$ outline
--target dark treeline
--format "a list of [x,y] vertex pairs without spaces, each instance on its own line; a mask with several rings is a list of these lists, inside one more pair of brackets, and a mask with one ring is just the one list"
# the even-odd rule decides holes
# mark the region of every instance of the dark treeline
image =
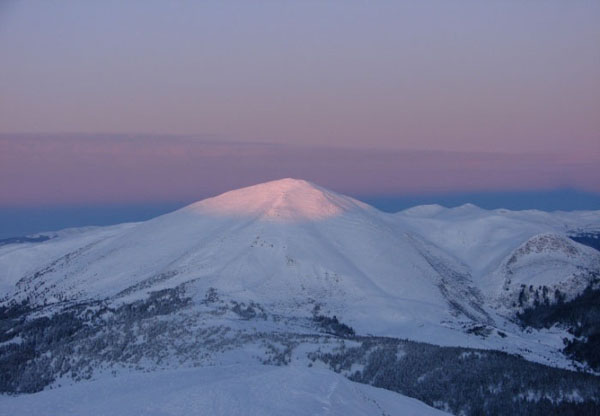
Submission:
[[549,328],[557,324],[565,328],[575,337],[571,340],[565,339],[565,347],[564,352],[570,357],[596,371],[600,371],[600,288],[596,287],[600,279],[600,275],[595,275],[590,285],[578,296],[568,301],[564,301],[564,296],[557,296],[557,301],[552,303],[548,302],[537,302],[532,306],[517,315],[522,325],[537,328]]
[[[430,405],[456,414],[475,415],[515,415],[520,414],[549,416],[553,414],[568,415],[596,415],[600,413],[600,378],[590,374],[559,369],[527,361],[521,357],[500,352],[453,347],[445,347],[394,339],[367,337],[356,337],[361,346],[342,348],[333,353],[312,353],[310,359],[323,361],[335,371],[344,373],[352,380],[395,391],[420,400]],[[357,370],[357,364],[361,364],[362,368]]]
[[345,324],[341,323],[335,315],[331,318],[324,315],[314,315],[313,320],[325,333],[341,337],[351,337],[355,335],[354,329],[349,326]]
[[596,250],[600,250],[600,232],[584,232],[569,236],[571,239],[581,244],[583,244],[596,249]]
[[103,327],[115,322],[128,325],[144,319],[169,314],[186,305],[190,299],[182,296],[182,291],[175,289],[168,289],[151,293],[148,299],[142,300],[116,308],[109,308],[101,302],[73,305],[67,307],[58,313],[40,314],[41,310],[31,308],[26,301],[0,307],[0,343],[4,343],[0,348],[0,392],[13,393],[30,393],[40,391],[59,377],[68,374],[74,379],[89,378],[94,370],[88,363],[90,357],[78,357],[78,348],[84,345],[93,351],[104,352],[124,351],[126,346],[131,343],[131,339],[124,341],[122,346],[120,337],[97,337],[102,333]]

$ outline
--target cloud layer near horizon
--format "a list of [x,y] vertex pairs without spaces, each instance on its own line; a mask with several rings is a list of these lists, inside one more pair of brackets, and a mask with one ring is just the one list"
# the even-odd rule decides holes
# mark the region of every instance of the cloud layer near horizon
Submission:
[[586,159],[554,154],[546,155],[428,151],[412,151],[323,147],[307,147],[253,143],[229,143],[185,137],[101,135],[0,135],[0,206],[154,202],[159,201],[194,201],[232,189],[285,177],[303,178],[342,193],[354,195],[388,195],[450,192],[536,190],[571,188],[600,193],[600,162],[592,157]]

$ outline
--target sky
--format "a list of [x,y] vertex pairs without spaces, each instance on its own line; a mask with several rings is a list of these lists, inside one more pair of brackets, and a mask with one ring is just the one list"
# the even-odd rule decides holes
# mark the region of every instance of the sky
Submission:
[[468,151],[536,152],[541,150],[599,153],[600,107],[600,2],[580,0],[399,1],[208,1],[196,2],[174,1],[8,1],[0,9],[1,90],[0,123],[3,132],[39,132],[138,133],[211,135],[229,140]]
[[[102,1],[4,0],[0,8],[0,221],[12,222],[6,210],[86,206],[172,206],[245,185],[290,176],[311,180],[340,192],[380,201],[391,198],[416,200],[505,193],[496,204],[511,205],[518,194],[549,210],[555,206],[538,196],[562,190],[593,195],[600,194],[600,1],[524,0],[334,1]],[[584,207],[600,208],[594,201]]]

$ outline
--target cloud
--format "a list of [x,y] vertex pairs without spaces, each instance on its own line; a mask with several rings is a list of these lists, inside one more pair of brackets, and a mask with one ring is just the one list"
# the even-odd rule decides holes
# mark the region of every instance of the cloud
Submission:
[[284,177],[303,178],[340,192],[356,195],[424,194],[428,193],[573,188],[595,192],[600,191],[600,162],[592,157],[588,159],[557,154],[515,154],[344,148],[225,142],[212,138],[197,138],[189,136],[97,135],[16,135],[2,134],[0,138],[0,206],[50,205],[76,203],[134,203],[148,201],[193,201],[231,189]]

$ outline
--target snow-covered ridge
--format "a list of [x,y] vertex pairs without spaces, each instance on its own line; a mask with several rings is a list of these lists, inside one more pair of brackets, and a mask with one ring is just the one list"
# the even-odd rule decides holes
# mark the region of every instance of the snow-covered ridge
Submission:
[[495,279],[497,283],[504,281],[502,288],[497,288],[495,293],[501,293],[500,298],[505,307],[514,310],[515,303],[519,308],[531,307],[536,298],[531,298],[528,303],[525,295],[528,291],[532,292],[536,290],[543,294],[542,301],[557,301],[557,296],[563,296],[563,299],[570,300],[583,292],[586,288],[594,283],[595,276],[600,270],[600,252],[594,249],[578,243],[563,235],[551,233],[542,233],[532,237],[518,247],[503,261],[503,265],[494,272],[488,279]]
[[563,236],[548,233],[544,233],[533,237],[519,247],[509,259],[507,265],[509,266],[518,263],[519,259],[526,256],[561,253],[560,254],[568,258],[574,258],[582,255],[582,250],[577,247],[576,243]]

